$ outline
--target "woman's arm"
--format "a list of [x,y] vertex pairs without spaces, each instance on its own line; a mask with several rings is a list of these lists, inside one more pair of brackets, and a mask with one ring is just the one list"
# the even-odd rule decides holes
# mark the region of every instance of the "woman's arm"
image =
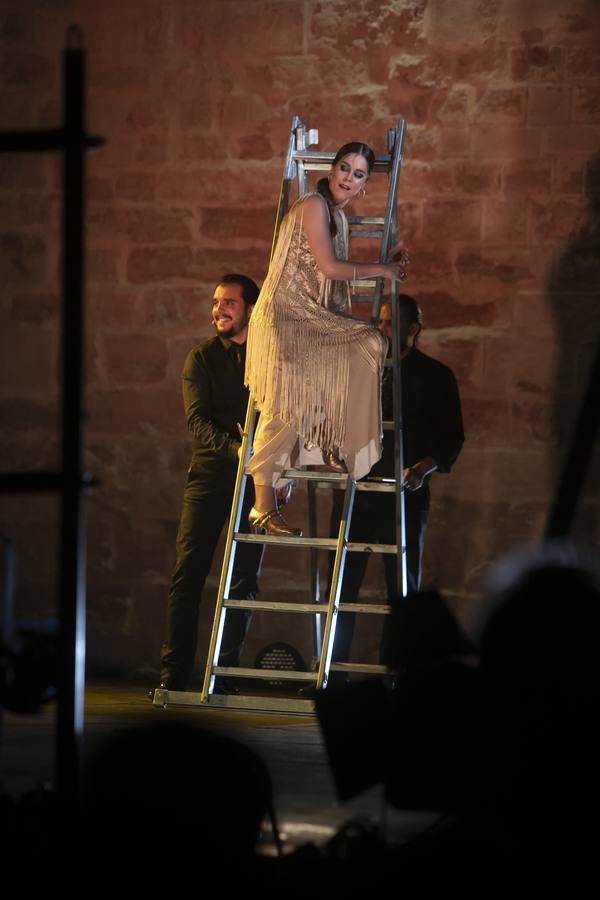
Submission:
[[387,264],[344,261],[336,259],[331,238],[325,200],[315,195],[306,199],[302,204],[303,218],[303,226],[312,254],[319,269],[326,278],[338,280],[352,280],[373,277],[382,277],[402,281],[406,280],[406,273],[404,267],[398,263],[391,263]]

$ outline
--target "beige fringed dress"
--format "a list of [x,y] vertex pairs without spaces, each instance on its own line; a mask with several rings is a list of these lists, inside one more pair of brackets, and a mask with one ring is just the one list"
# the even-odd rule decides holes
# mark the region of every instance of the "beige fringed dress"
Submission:
[[[250,320],[247,345],[245,380],[261,413],[255,435],[250,469],[256,484],[280,485],[281,470],[297,463],[297,448],[316,446],[322,450],[334,449],[345,462],[350,473],[357,479],[367,474],[381,455],[381,379],[388,341],[376,328],[350,316],[350,284],[326,279],[318,269],[302,226],[304,200],[313,194],[306,194],[296,202],[283,220],[274,256]],[[336,259],[348,259],[348,227],[345,215],[338,208],[335,212],[338,233],[333,240]]]

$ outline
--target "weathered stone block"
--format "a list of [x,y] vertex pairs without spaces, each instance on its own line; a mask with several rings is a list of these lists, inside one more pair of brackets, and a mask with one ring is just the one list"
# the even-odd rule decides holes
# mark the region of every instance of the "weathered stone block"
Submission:
[[540,129],[524,127],[507,122],[504,126],[485,124],[477,128],[473,137],[473,151],[477,157],[490,158],[502,158],[507,159],[535,157],[539,154],[542,137]]
[[0,234],[0,278],[4,284],[21,288],[28,288],[44,284],[45,279],[47,250],[45,241],[40,237],[31,236],[21,233],[10,232]]
[[551,82],[562,81],[565,76],[565,55],[562,47],[554,46],[546,46],[535,45],[515,49],[511,51],[511,74],[514,81],[536,81]]
[[544,124],[548,122],[563,123],[569,123],[571,116],[571,101],[572,91],[570,87],[558,86],[530,86],[528,90],[527,103],[527,124]]
[[505,162],[502,167],[504,175],[504,190],[508,193],[515,192],[522,196],[534,193],[546,193],[550,190],[552,178],[552,162],[549,160],[533,158],[534,159],[518,159]]
[[482,221],[482,206],[480,200],[427,200],[424,205],[423,228],[425,240],[440,240],[444,241],[457,240],[475,240],[481,237]]
[[504,121],[512,123],[520,123],[525,121],[526,101],[527,95],[524,89],[520,87],[511,88],[489,88],[481,98],[474,112],[473,121],[490,122]]
[[62,299],[58,293],[18,293],[13,295],[11,307],[11,319],[15,322],[39,325],[57,321],[62,311]]
[[573,121],[597,125],[600,120],[600,85],[596,84],[592,86],[575,86],[573,90]]
[[528,205],[527,201],[517,198],[505,201],[494,198],[485,201],[483,219],[483,233],[484,239],[499,242],[525,241],[527,234],[527,223]]
[[563,241],[576,232],[583,223],[584,219],[580,204],[570,200],[556,200],[544,204],[537,201],[531,201],[532,226],[534,239],[541,240],[546,240],[550,238],[556,238]]
[[117,278],[117,269],[120,255],[120,251],[106,248],[92,248],[87,253],[87,277],[90,284],[105,283],[109,283],[114,284]]
[[129,253],[127,260],[127,278],[130,283],[141,284],[172,279],[191,277],[192,257],[191,247],[186,246],[178,247],[145,247],[135,249]]
[[153,173],[147,172],[133,171],[123,173],[116,178],[115,185],[115,196],[119,199],[146,203],[154,201],[156,193],[156,177]]
[[499,164],[476,161],[461,161],[454,164],[455,182],[457,188],[467,194],[495,194],[500,188],[501,169]]
[[119,387],[130,384],[148,384],[163,380],[166,372],[167,356],[165,341],[161,338],[142,334],[130,333],[126,335],[105,334],[102,340],[102,354],[108,382]]

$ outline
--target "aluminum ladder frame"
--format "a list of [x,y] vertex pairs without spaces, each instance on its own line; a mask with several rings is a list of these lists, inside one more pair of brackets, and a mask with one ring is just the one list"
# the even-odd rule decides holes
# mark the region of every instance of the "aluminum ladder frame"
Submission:
[[[397,302],[397,285],[394,281],[391,291],[393,336],[391,360],[385,362],[394,368],[393,400],[394,420],[383,424],[385,429],[395,431],[395,477],[393,481],[369,480],[357,482],[348,475],[295,469],[285,470],[284,477],[308,483],[309,537],[283,537],[239,533],[239,528],[249,461],[257,415],[253,397],[249,398],[236,480],[225,541],[224,554],[202,688],[200,692],[156,690],[153,705],[206,706],[305,715],[315,714],[314,700],[270,695],[222,695],[213,693],[215,676],[222,676],[307,685],[309,689],[325,690],[330,670],[377,674],[390,672],[385,666],[350,663],[331,663],[338,612],[385,614],[390,612],[389,604],[340,603],[346,552],[396,553],[398,595],[407,596],[404,496],[401,487],[403,466],[400,361],[400,335]],[[306,671],[218,666],[226,610],[235,608],[257,611],[309,614],[315,616],[315,653],[318,663],[316,670]],[[311,603],[228,599],[237,544],[242,542],[304,547],[310,551],[310,564],[314,598]],[[404,120],[399,120],[398,125],[387,133],[388,155],[376,157],[374,172],[389,175],[385,217],[349,216],[350,237],[381,238],[379,262],[386,262],[397,233],[396,204],[406,126]],[[288,209],[292,180],[297,179],[298,197],[308,191],[307,172],[328,171],[335,153],[308,149],[318,141],[318,131],[306,128],[296,115],[292,122],[279,198],[271,253],[273,257],[281,223]],[[354,543],[348,540],[356,490],[394,492],[396,496],[396,544],[376,544]],[[338,535],[334,538],[316,538],[316,488],[337,485],[346,489]],[[353,294],[353,302],[372,302],[371,324],[377,324],[382,302],[383,278],[357,280],[353,285],[373,292]],[[335,553],[330,594],[327,604],[320,602],[320,582],[317,559],[319,549]],[[320,619],[325,616],[324,630]]]

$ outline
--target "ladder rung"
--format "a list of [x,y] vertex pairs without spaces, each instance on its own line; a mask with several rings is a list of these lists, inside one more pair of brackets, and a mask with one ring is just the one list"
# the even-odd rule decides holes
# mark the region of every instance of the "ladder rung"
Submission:
[[390,479],[385,482],[356,482],[356,489],[360,491],[373,492],[380,492],[395,493],[395,479]]
[[382,237],[384,231],[380,230],[371,230],[350,228],[349,233],[349,237],[357,237],[370,238],[376,239]]
[[[352,294],[352,301],[355,302],[373,303],[375,299],[374,295],[368,294]],[[364,280],[358,281],[359,280],[350,282],[353,284],[357,284],[363,287],[371,287],[375,289],[377,283],[373,280]]]
[[[229,609],[250,609],[256,611],[295,613],[326,614],[328,610],[328,603],[300,603],[280,601],[244,600],[223,600],[223,606]],[[339,612],[376,614],[385,615],[391,612],[391,605],[351,603],[340,603],[338,608]]]
[[331,663],[330,667],[330,671],[352,672],[361,673],[384,674],[395,674],[394,670],[392,670],[385,666],[376,664],[342,663]]
[[[337,549],[337,538],[299,537],[267,535],[259,535],[240,533],[234,533],[233,540],[242,543],[259,543],[268,545],[292,546],[333,551]],[[350,552],[369,552],[381,554],[397,554],[397,545],[388,544],[348,542],[345,549]]]
[[318,673],[314,672],[307,672],[285,669],[270,669],[238,667],[229,667],[215,666],[211,672],[216,675],[230,676],[244,678],[254,678],[266,680],[316,682]]
[[327,550],[335,550],[337,546],[337,540],[332,538],[302,537],[263,535],[247,534],[238,532],[233,534],[233,539],[242,543],[257,543],[270,544],[285,546],[296,546],[308,548]]
[[387,544],[350,542],[345,545],[348,552],[369,552],[381,554],[397,554],[397,544]]
[[391,613],[391,606],[388,604],[383,605],[379,604],[344,603],[343,603],[339,603],[339,612],[352,613],[366,613],[371,614],[387,615]]
[[385,218],[380,216],[348,216],[347,220],[350,225],[357,224],[363,224],[378,225],[385,226]]
[[[303,162],[306,170],[322,170],[330,167],[335,157],[335,153],[330,151],[325,151],[302,149],[293,150],[292,156],[293,160]],[[387,173],[389,170],[391,159],[389,155],[376,156],[373,171]]]
[[341,482],[345,483],[348,475],[335,473],[330,471],[324,471],[320,472],[315,470],[293,469],[287,469],[282,472],[282,478],[311,480],[316,481],[337,482]]
[[223,601],[223,606],[227,608],[259,610],[272,612],[297,613],[327,613],[327,604],[309,603],[299,603],[280,601],[246,600],[237,600],[232,599]]

